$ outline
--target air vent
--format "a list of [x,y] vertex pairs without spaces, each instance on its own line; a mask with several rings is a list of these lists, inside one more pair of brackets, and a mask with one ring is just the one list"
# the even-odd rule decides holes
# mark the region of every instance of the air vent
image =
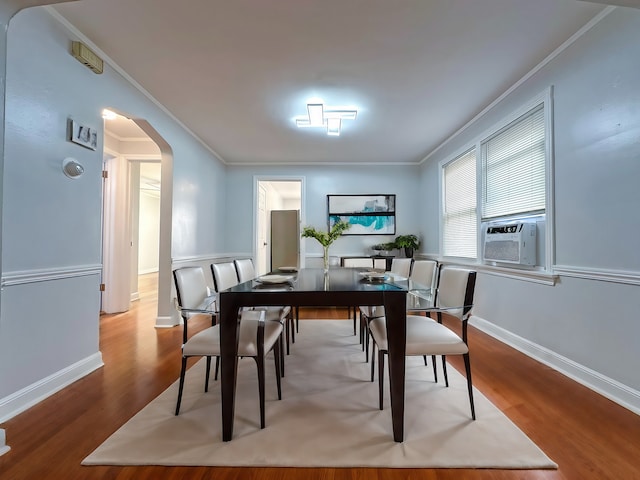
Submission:
[[72,44],[72,54],[75,58],[97,74],[103,74],[103,60],[84,44],[82,42],[74,41]]

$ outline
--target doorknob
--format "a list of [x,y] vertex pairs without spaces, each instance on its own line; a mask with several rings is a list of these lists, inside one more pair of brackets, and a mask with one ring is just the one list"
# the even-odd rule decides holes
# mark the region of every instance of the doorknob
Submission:
[[267,246],[268,244],[269,243],[265,242],[264,241],[263,246]]

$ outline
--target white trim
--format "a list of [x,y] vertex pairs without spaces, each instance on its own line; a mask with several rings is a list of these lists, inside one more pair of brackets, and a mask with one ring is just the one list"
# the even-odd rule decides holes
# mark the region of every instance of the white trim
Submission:
[[[293,181],[300,181],[300,213],[299,220],[301,229],[305,222],[306,196],[306,176],[284,175],[253,175],[253,230],[252,234],[253,242],[253,250],[251,258],[256,259],[257,254],[258,232],[258,215],[257,211],[258,201],[258,190],[260,182]],[[300,241],[299,246],[299,250],[300,268],[304,268],[306,255],[305,242]]]
[[640,415],[640,392],[634,389],[548,349],[523,338],[504,329],[486,320],[476,316],[472,316],[470,322],[476,328],[557,371],[635,413]]
[[34,383],[4,398],[0,399],[0,423],[8,420],[31,407],[83,377],[103,366],[102,355],[98,352]]
[[47,269],[37,269],[21,271],[7,272],[1,278],[2,287],[56,280],[62,279],[96,275],[100,275],[102,270],[102,265],[97,264],[91,265],[84,265],[63,268]]
[[569,266],[557,265],[553,267],[553,272],[561,276],[608,282],[635,285],[640,285],[640,272],[611,270],[592,268],[577,267]]
[[0,456],[1,456],[6,453],[10,450],[10,447],[6,445],[6,434],[4,429],[0,429]]
[[180,319],[176,311],[175,317],[169,316],[158,316],[156,319],[155,328],[171,328],[176,326],[180,324]]
[[420,161],[416,164],[421,165],[438,152],[443,147],[468,128],[498,104],[541,69],[559,55],[614,10],[616,7],[612,6],[608,6],[581,28],[561,45],[519,80],[486,107],[458,130],[452,134]]
[[251,253],[231,253],[227,254],[212,254],[193,256],[178,257],[172,258],[172,264],[174,268],[180,266],[187,266],[190,264],[196,263],[209,262],[232,259],[239,257],[248,258],[246,257],[251,257]]

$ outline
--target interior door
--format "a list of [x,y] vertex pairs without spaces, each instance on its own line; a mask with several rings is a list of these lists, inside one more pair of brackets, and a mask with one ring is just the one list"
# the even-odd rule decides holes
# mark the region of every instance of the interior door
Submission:
[[261,275],[268,272],[267,251],[267,227],[266,204],[266,188],[259,182],[258,187],[257,224],[256,266],[257,274]]
[[270,237],[271,253],[271,271],[282,266],[290,266],[299,267],[300,233],[299,210],[273,210],[271,213],[271,233]]

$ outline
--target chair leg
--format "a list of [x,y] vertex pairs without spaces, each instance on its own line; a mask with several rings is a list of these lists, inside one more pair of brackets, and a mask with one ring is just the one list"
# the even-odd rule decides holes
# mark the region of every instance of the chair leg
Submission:
[[255,359],[258,372],[259,401],[260,403],[260,423],[261,429],[265,429],[265,378],[264,357],[257,356],[253,359]]
[[469,353],[463,355],[464,360],[467,379],[467,383],[470,403],[472,418],[474,421],[476,418],[473,395],[472,379],[471,375],[470,360]]
[[437,364],[435,356],[436,355],[432,355],[431,357],[434,375],[434,383],[436,383],[438,382],[437,369]]
[[184,384],[186,370],[187,362],[187,358],[183,356],[182,359],[182,363],[180,377],[179,389],[175,413],[176,417],[179,413]]
[[279,360],[281,364],[280,370],[281,372],[281,377],[285,376],[285,366],[284,345],[284,336],[281,334],[279,341],[280,345],[280,358]]
[[290,330],[291,332],[291,337],[292,343],[295,343],[296,339],[295,338],[296,334],[294,322],[294,318],[292,312],[290,311],[287,317],[287,321],[291,326]]
[[353,334],[356,335],[357,333],[357,307],[354,306],[353,309]]
[[425,355],[423,355],[424,365],[427,366],[428,364],[427,360],[427,356]]
[[273,351],[275,363],[276,378],[278,397],[279,401],[282,399],[281,386],[281,372],[280,368],[281,364],[281,355],[282,357],[281,343],[278,341],[274,343]]
[[370,342],[370,336],[369,325],[370,321],[368,317],[364,320],[366,321],[365,330],[365,342],[366,362],[369,362],[368,349]]
[[205,384],[204,391],[208,393],[209,380],[210,376],[211,358],[211,356],[207,356],[206,359],[206,365]]
[[371,343],[371,382],[375,381],[374,380],[375,362],[375,353],[376,345],[375,341]]
[[299,308],[297,305],[295,308],[295,316],[296,332],[299,333]]
[[218,356],[217,356],[216,357],[215,373],[214,380],[216,380],[217,382],[219,370],[220,357]]
[[448,379],[446,363],[446,356],[444,355],[442,355],[442,363],[444,376],[446,388],[447,387],[449,386]]
[[286,320],[285,319],[284,330],[285,328],[286,344],[286,354],[289,355],[290,353],[290,326]]
[[384,357],[385,353],[382,349],[378,349],[378,355],[379,365],[378,369],[379,383],[379,409],[383,411],[383,396],[384,374],[384,362],[385,364]]

